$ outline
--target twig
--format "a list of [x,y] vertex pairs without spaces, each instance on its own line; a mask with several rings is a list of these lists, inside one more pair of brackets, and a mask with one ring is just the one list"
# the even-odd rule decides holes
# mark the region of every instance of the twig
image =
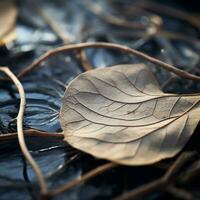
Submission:
[[[43,137],[47,138],[62,139],[64,138],[63,133],[56,133],[58,132],[52,133],[41,131],[34,129],[27,129],[29,130],[24,130],[24,136],[27,137]],[[18,137],[17,133],[7,133],[5,134],[0,134],[0,141],[12,140],[17,138]]]
[[114,163],[110,163],[112,162],[108,163],[107,163],[100,166],[90,171],[79,178],[74,180],[75,181],[72,181],[65,185],[56,189],[48,194],[51,198],[52,197],[56,196],[71,189],[81,183],[89,180],[92,178],[97,176],[98,175],[102,174],[104,172],[117,166],[119,166],[118,164]]
[[177,187],[173,186],[169,186],[166,190],[166,192],[170,193],[170,194],[179,199],[186,200],[191,200],[193,199],[193,195],[187,191]]
[[138,188],[132,190],[114,199],[117,200],[125,200],[134,199],[134,200],[145,196],[150,193],[161,190],[165,189],[165,187],[171,183],[172,179],[174,179],[174,175],[178,172],[181,167],[194,156],[194,153],[191,153],[186,152],[182,153],[167,171],[164,175],[164,176],[158,179],[144,185]]
[[198,175],[200,174],[200,160],[197,161],[186,171],[184,173],[180,178],[180,182],[185,183],[187,183],[193,179],[191,178],[193,178]]
[[20,100],[20,105],[18,114],[16,120],[17,118],[17,134],[20,147],[23,154],[28,161],[32,167],[38,179],[41,190],[42,193],[45,194],[49,191],[48,190],[46,182],[43,176],[39,167],[29,152],[24,139],[23,126],[23,119],[26,102],[25,95],[25,93],[22,85],[15,75],[6,67],[0,67],[0,71],[1,71],[8,75],[9,77],[13,82],[16,86],[19,92]]
[[187,72],[183,70],[177,68],[169,64],[168,64],[141,52],[122,45],[111,43],[98,42],[96,43],[84,43],[69,45],[65,45],[54,49],[47,52],[40,57],[30,65],[18,74],[18,78],[20,78],[27,74],[31,71],[36,68],[46,59],[50,57],[59,53],[64,52],[75,50],[80,50],[86,48],[99,48],[116,49],[127,53],[132,55],[137,56],[148,61],[165,69],[174,73],[179,76],[183,78],[188,79],[199,81],[200,81],[200,76],[194,75]]

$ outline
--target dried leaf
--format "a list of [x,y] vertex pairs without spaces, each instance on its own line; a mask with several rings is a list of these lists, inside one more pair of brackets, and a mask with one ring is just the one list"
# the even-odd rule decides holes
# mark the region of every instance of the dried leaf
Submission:
[[6,44],[6,43],[10,42],[16,38],[15,25],[15,23],[17,15],[17,10],[15,5],[13,1],[14,0],[1,0],[0,3],[0,39],[0,45]]
[[183,148],[195,129],[199,121],[200,105],[200,95],[180,95],[165,93],[161,91],[158,84],[150,70],[143,64],[135,65],[120,65],[108,68],[92,70],[80,75],[71,82],[67,88],[62,103],[61,114],[61,123],[64,133],[66,141],[74,147],[97,157],[128,165],[142,165],[154,163],[162,159],[171,157],[178,153]]

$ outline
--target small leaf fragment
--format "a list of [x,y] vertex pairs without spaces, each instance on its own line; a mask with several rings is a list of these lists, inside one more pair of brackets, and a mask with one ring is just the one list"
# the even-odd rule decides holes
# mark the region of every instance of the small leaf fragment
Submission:
[[61,123],[64,133],[65,139],[69,144],[78,149],[88,153],[96,157],[105,159],[127,165],[144,165],[154,163],[166,158],[172,157],[182,149],[194,131],[199,121],[200,107],[200,95],[180,95],[164,93],[160,90],[159,85],[151,71],[144,64],[137,64],[133,65],[127,64],[125,65],[119,65],[107,68],[91,70],[80,75],[71,82],[65,91],[60,114]]

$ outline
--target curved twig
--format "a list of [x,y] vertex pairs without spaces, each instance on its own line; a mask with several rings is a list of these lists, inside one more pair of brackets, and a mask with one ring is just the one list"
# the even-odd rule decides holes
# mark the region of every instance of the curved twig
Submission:
[[192,194],[189,192],[181,188],[176,187],[173,185],[171,186],[169,186],[166,190],[166,192],[172,195],[178,199],[186,200],[190,200],[194,199]]
[[29,152],[24,139],[23,126],[23,119],[26,102],[25,93],[22,85],[15,75],[6,67],[0,67],[0,71],[1,71],[8,75],[8,76],[13,82],[16,86],[19,92],[20,100],[20,105],[18,114],[16,120],[17,118],[17,134],[20,147],[23,154],[28,161],[32,167],[38,179],[41,190],[42,193],[45,194],[49,191],[48,190],[46,182],[43,176],[39,167]]
[[45,60],[51,56],[55,55],[59,53],[64,52],[75,50],[80,50],[86,48],[99,48],[116,49],[127,53],[132,55],[137,56],[148,61],[165,69],[183,78],[198,81],[200,81],[200,76],[194,75],[182,70],[177,68],[172,65],[168,64],[150,56],[141,52],[122,45],[111,43],[98,42],[96,43],[82,43],[78,44],[66,45],[56,48],[47,52],[40,57],[30,65],[18,74],[18,78],[20,78],[27,74],[31,71],[36,68]]

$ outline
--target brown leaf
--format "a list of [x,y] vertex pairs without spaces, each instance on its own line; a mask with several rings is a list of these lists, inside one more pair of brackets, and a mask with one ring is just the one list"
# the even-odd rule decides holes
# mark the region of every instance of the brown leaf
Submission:
[[16,38],[15,25],[16,18],[17,14],[17,10],[15,5],[13,1],[14,0],[1,0],[0,3],[0,39],[0,45],[2,45],[10,42]]
[[62,102],[61,115],[61,123],[64,133],[66,141],[74,147],[97,157],[128,165],[142,165],[154,163],[162,159],[172,157],[180,151],[191,136],[199,121],[200,107],[200,95],[180,95],[163,93],[160,89],[158,84],[150,70],[143,64],[135,65],[122,65],[114,66],[109,68],[92,70],[80,75],[71,82],[67,88]]

